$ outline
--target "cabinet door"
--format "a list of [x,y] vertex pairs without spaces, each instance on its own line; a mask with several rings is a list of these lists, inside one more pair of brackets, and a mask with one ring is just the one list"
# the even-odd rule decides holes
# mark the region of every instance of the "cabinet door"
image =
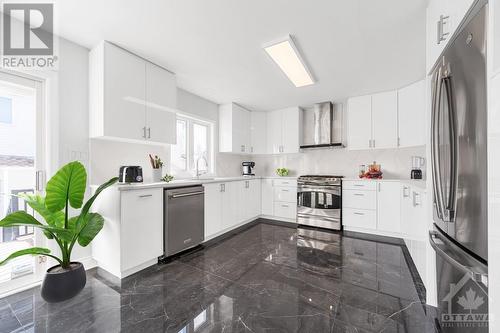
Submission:
[[401,206],[400,213],[401,214],[400,221],[400,230],[403,237],[407,238],[412,234],[413,220],[413,208],[411,196],[411,187],[406,184],[400,184],[400,202]]
[[378,182],[377,205],[377,230],[399,234],[400,230],[401,207],[400,204],[400,182]]
[[299,124],[300,116],[300,109],[297,107],[291,107],[293,108],[288,108],[281,111],[282,115],[282,141],[282,153],[298,153],[300,148],[300,128]]
[[147,140],[153,142],[164,144],[176,144],[176,126],[177,120],[175,112],[168,111],[154,107],[148,106],[146,114],[146,128]]
[[267,112],[267,152],[271,154],[280,154],[282,147],[282,114],[280,110],[276,111]]
[[242,208],[238,206],[239,193],[239,189],[236,182],[229,182],[223,183],[222,202],[222,221],[223,229],[229,228],[235,225],[237,220],[238,210]]
[[233,103],[232,118],[232,129],[233,127],[232,135],[232,139],[233,145],[232,149],[234,153],[250,153],[250,112],[236,104]]
[[163,188],[158,189],[132,190],[121,192],[121,271],[130,269],[155,259],[164,253],[163,246]]
[[362,96],[358,97],[350,98],[347,103],[347,113],[348,127],[347,131],[348,141],[348,149],[352,150],[369,149],[372,136],[372,131],[371,120],[372,116],[371,107],[371,96]]
[[266,139],[267,135],[266,122],[266,112],[250,112],[251,120],[251,130],[250,134],[251,138],[251,142],[250,153],[257,154],[266,154]]
[[249,193],[251,200],[251,212],[249,218],[251,219],[261,215],[261,180],[259,179],[255,179],[249,181],[250,192]]
[[146,76],[146,100],[150,105],[173,109],[177,109],[177,90],[176,79],[174,74],[156,65],[149,62],[145,62]]
[[205,229],[205,240],[213,235],[214,235],[223,230],[222,211],[222,193],[221,184],[217,183],[210,184],[204,184],[205,193],[204,197],[205,197],[204,207],[205,213],[204,221]]
[[426,130],[425,129],[426,105],[425,80],[417,82],[398,91],[398,127],[399,147],[407,147],[425,145]]
[[397,128],[398,124],[398,116],[397,91],[390,91],[372,95],[372,148],[396,148],[398,145],[398,132]]
[[274,198],[273,187],[273,183],[272,179],[262,179],[261,198],[261,204],[262,214],[265,215],[273,216],[274,214],[274,203],[273,196]]
[[146,62],[130,53],[109,43],[104,43],[104,50],[104,135],[110,137],[139,140],[145,140],[145,102],[146,98],[145,93],[145,72]]

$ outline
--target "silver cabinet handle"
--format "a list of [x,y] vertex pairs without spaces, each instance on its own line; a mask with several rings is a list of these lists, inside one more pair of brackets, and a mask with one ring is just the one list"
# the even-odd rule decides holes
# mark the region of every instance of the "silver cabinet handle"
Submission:
[[284,208],[288,208],[289,206],[290,205],[282,204],[283,209]]
[[372,141],[372,148],[375,148],[376,146],[376,141],[374,138]]
[[365,214],[364,213],[354,212],[355,215],[359,215],[364,216]]
[[354,196],[364,196],[364,194],[358,193],[354,193]]
[[417,197],[421,196],[420,195],[419,193],[415,192],[413,192],[413,206],[415,207],[420,205],[421,204],[417,201]]
[[378,192],[381,192],[381,184],[379,181],[377,184]]
[[142,136],[145,140],[146,138],[146,127],[141,128],[143,129],[143,134]]
[[220,184],[220,192],[225,192],[225,184]]
[[151,129],[152,128],[148,127],[148,138],[151,138]]
[[372,146],[372,141],[373,140],[369,139],[369,148],[373,147]]
[[249,188],[249,181],[245,181],[245,188]]
[[363,184],[353,184],[353,186],[360,187],[365,187],[365,185]]
[[403,197],[406,198],[410,196],[409,192],[410,188],[406,186],[403,186]]
[[204,193],[204,191],[199,191],[197,192],[193,192],[177,194],[172,194],[171,193],[170,198],[178,198],[194,196],[199,195],[203,195]]
[[250,147],[250,152],[253,153],[254,151],[254,147],[252,147],[254,146]]
[[444,26],[445,24],[448,25],[449,16],[440,15],[440,17],[437,23],[437,44],[439,44],[447,39],[447,37],[449,34],[449,32],[444,32]]
[[146,194],[144,195],[140,195],[137,197],[142,198],[146,198],[154,196],[151,194]]
[[243,145],[242,144],[240,148],[241,152],[244,152],[245,150],[245,146]]
[[289,192],[289,190],[287,189],[283,189],[280,191],[285,192]]

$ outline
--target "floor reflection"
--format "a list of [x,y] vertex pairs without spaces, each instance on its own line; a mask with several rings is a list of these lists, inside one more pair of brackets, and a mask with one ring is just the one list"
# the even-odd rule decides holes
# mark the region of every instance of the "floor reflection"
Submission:
[[260,223],[218,244],[184,256],[168,264],[156,266],[118,282],[90,270],[87,286],[77,297],[64,303],[48,304],[41,300],[38,287],[0,300],[0,332],[172,332],[176,333],[265,331],[290,332],[369,332],[373,331],[396,332],[434,332],[432,308],[422,305],[410,271],[400,246],[346,237],[339,233],[320,232],[316,230],[290,228],[264,223]]

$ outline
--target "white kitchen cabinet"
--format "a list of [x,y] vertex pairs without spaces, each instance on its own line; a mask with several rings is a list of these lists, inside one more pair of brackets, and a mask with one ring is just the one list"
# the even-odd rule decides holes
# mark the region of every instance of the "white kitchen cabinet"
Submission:
[[347,119],[347,124],[348,148],[351,150],[370,149],[371,147],[372,132],[371,107],[372,100],[370,95],[364,96],[349,98],[347,102],[347,110],[348,114]]
[[399,147],[408,147],[424,145],[426,144],[426,131],[425,127],[426,111],[426,84],[424,79],[398,90],[398,127]]
[[297,183],[295,179],[274,179],[273,184],[273,217],[283,218],[289,220],[296,220],[297,208]]
[[240,205],[240,209],[243,213],[242,221],[246,221],[255,218],[261,214],[261,183],[260,179],[255,179],[251,180],[246,180],[241,182],[243,191],[242,192],[243,196],[242,196]]
[[274,202],[274,216],[282,218],[291,219],[296,219],[297,210],[296,203],[284,202]]
[[348,190],[343,190],[342,201],[343,207],[350,208],[356,208],[373,210],[377,209],[377,194],[375,191],[359,190]]
[[298,153],[300,149],[300,119],[301,115],[300,108],[296,107],[293,107],[284,109],[272,111],[267,113],[267,152],[271,154],[290,153]]
[[238,223],[239,215],[241,208],[239,205],[241,204],[241,198],[239,194],[238,182],[227,182],[221,184],[222,188],[222,223],[223,229],[227,229],[232,227]]
[[343,225],[348,228],[358,228],[375,231],[377,227],[377,192],[375,191],[377,182],[375,181],[368,181],[346,180],[342,182],[342,213]]
[[397,91],[390,91],[372,95],[372,109],[371,113],[372,125],[372,148],[382,149],[395,148],[398,146],[398,100]]
[[219,152],[225,152],[243,154],[251,153],[250,132],[251,112],[247,110],[235,103],[221,105],[219,108]]
[[107,42],[102,42],[89,53],[89,96],[90,118],[89,135],[93,138],[104,138],[132,142],[160,144],[176,144],[175,132],[176,124],[175,114],[176,100],[176,86],[175,75],[119,47]]
[[208,184],[203,184],[205,193],[204,198],[204,226],[205,240],[216,234],[220,232],[224,229],[222,219],[222,184],[218,183],[212,183]]
[[122,241],[121,252],[122,261],[121,270],[128,270],[141,265],[145,262],[163,255],[163,189],[144,189],[146,190],[126,191],[122,192],[121,205]]
[[426,239],[428,230],[427,229],[427,220],[425,208],[425,191],[409,184],[403,183],[401,186],[400,198],[401,196],[401,231],[402,235],[405,239],[418,240]]
[[370,210],[354,208],[347,208],[342,210],[343,220],[343,226],[349,227],[360,228],[366,230],[376,230],[377,225],[377,221],[376,210]]
[[273,196],[274,198],[273,180],[271,179],[262,179],[261,192],[261,203],[262,215],[274,216],[274,201]]
[[[106,219],[103,228],[92,243],[92,255],[100,267],[118,278],[123,278],[157,263],[158,257],[164,254],[163,239],[163,188],[145,189],[140,189],[125,191],[113,187],[101,193],[94,203],[93,211],[100,213]],[[95,192],[95,186],[91,189]]]
[[251,141],[251,145],[250,152],[254,154],[265,154],[267,147],[267,139],[266,141],[267,136],[266,113],[264,112],[250,112],[251,126],[250,131]]
[[427,71],[430,71],[436,62],[438,58],[450,40],[464,18],[466,14],[474,2],[474,0],[430,0],[427,7],[426,16],[426,65]]
[[401,186],[399,182],[378,182],[377,187],[378,187],[377,196],[377,230],[394,234],[399,236],[400,230],[401,208],[400,198]]

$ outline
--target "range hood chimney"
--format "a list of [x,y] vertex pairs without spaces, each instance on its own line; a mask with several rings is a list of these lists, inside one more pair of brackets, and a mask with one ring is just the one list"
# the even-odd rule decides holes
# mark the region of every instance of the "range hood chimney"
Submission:
[[309,148],[332,147],[342,147],[342,104],[333,105],[332,102],[324,102],[322,103],[317,103],[310,107],[303,108],[302,123],[302,139],[300,148],[306,149]]

